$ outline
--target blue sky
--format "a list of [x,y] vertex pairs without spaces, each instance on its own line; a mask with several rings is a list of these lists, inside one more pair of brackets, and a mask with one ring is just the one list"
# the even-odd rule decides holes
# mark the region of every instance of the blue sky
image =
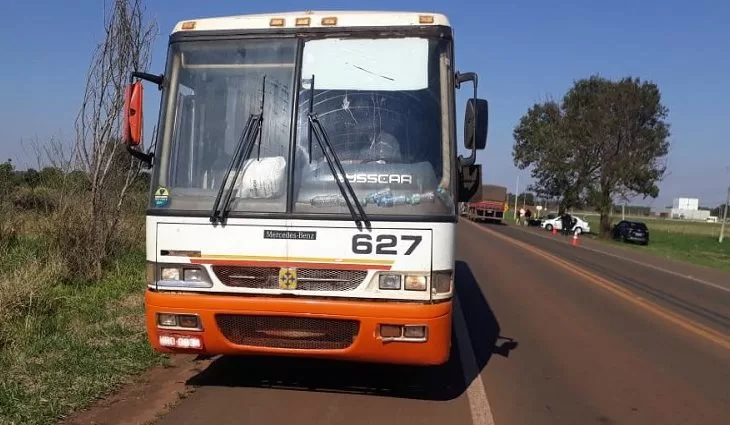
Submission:
[[[148,12],[159,24],[151,72],[162,72],[168,33],[177,21],[198,17],[307,9],[370,9],[435,11],[447,14],[455,28],[457,67],[463,71],[477,71],[480,76],[480,96],[490,100],[490,129],[487,149],[478,155],[486,181],[506,185],[513,191],[519,173],[521,191],[530,175],[515,168],[511,158],[512,129],[529,106],[550,96],[561,97],[575,79],[597,73],[610,78],[630,75],[653,81],[660,85],[672,128],[669,174],[661,185],[660,198],[643,202],[660,208],[679,196],[698,197],[702,205],[719,205],[730,182],[730,142],[727,129],[730,115],[730,1],[623,0],[601,3],[586,0],[489,2],[466,2],[373,0],[366,2],[269,0],[262,2],[227,1],[149,0]],[[36,165],[29,143],[36,139],[43,141],[54,137],[71,141],[91,52],[101,35],[103,0],[27,1],[6,3],[0,28],[0,51],[4,60],[0,82],[0,158],[12,158],[19,167]],[[154,102],[145,109],[150,129],[157,106]],[[459,94],[459,110],[463,109],[466,93]],[[148,96],[157,98],[154,90],[147,90]]]

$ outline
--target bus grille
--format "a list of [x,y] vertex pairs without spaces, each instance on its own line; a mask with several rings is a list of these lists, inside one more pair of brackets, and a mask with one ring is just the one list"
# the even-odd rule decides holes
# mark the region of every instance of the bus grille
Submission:
[[[342,270],[297,268],[297,290],[312,291],[350,291],[356,289],[363,281],[367,275],[367,271],[357,270]],[[279,267],[250,267],[228,266],[213,266],[213,271],[225,286],[259,289],[280,289],[278,281]]]
[[359,331],[359,322],[355,320],[311,318],[284,316],[237,315],[229,314],[216,314],[216,321],[220,330],[226,339],[235,344],[262,347],[296,349],[345,349],[353,343]]

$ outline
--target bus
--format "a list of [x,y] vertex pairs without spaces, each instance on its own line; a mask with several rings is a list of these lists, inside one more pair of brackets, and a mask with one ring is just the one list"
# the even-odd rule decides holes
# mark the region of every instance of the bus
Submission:
[[[184,20],[176,24],[170,35],[164,74],[134,71],[125,92],[122,138],[128,152],[145,163],[152,177],[146,218],[146,331],[153,350],[166,353],[292,356],[394,364],[439,365],[449,360],[454,289],[455,239],[459,200],[464,198],[463,171],[476,167],[476,152],[486,145],[488,103],[477,96],[477,74],[454,71],[454,35],[446,16],[433,13],[370,11],[307,11]],[[154,148],[143,148],[143,85],[144,81],[156,84],[161,96]],[[466,82],[473,86],[466,99],[463,142],[470,155],[457,155],[456,92]]]

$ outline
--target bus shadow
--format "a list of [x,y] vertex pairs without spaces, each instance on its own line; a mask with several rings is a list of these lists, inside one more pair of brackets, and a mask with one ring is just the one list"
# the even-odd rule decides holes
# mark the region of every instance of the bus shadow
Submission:
[[468,266],[462,262],[457,262],[456,272],[457,294],[469,334],[477,369],[465,377],[465,369],[461,363],[460,345],[456,338],[457,332],[453,332],[450,360],[446,364],[434,367],[402,366],[314,359],[266,356],[223,356],[213,361],[207,368],[188,380],[187,385],[202,386],[266,388],[317,392],[344,393],[437,401],[451,400],[459,397],[487,364],[492,354],[508,356],[510,351],[516,347],[516,342],[507,341],[500,344],[499,324]]

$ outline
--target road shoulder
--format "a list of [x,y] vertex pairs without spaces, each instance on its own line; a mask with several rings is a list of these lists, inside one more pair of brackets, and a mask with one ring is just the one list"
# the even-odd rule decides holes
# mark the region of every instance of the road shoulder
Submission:
[[189,395],[193,388],[187,385],[188,380],[209,366],[212,360],[202,360],[193,355],[179,355],[171,357],[169,366],[152,368],[111,396],[98,401],[86,410],[76,412],[58,423],[61,425],[87,425],[91,424],[100,425],[136,425],[153,423],[169,411],[181,400]]

